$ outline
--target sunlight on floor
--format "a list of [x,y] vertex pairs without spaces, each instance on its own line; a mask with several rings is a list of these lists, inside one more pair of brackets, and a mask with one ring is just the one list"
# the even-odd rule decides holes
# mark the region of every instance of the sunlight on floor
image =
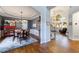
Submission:
[[59,34],[57,34],[56,37],[56,42],[58,46],[58,47],[63,48],[68,48],[69,46],[69,42],[67,37]]

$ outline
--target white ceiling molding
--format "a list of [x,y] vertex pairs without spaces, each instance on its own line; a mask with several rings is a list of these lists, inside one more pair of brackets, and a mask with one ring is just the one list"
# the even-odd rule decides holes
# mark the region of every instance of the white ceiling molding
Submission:
[[23,12],[22,15],[22,19],[28,19],[29,20],[38,16],[39,16],[39,13],[30,6],[0,6],[0,15],[8,17],[20,18],[19,19],[21,18],[21,10]]

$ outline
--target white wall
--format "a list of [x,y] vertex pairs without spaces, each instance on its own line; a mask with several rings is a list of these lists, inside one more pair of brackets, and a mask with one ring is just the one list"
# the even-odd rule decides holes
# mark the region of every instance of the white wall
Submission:
[[[73,33],[74,35],[73,31],[73,27],[74,28],[72,19],[73,17],[72,16],[74,13],[79,11],[79,7],[77,6],[71,6],[69,10],[69,16],[68,14],[69,18],[68,22],[70,23],[71,22],[73,24],[69,25],[68,25],[69,37],[69,39],[73,39]],[[75,19],[75,21],[76,21],[76,20]]]
[[73,23],[72,24],[73,28],[72,26],[73,30],[72,28],[73,33],[72,31],[73,35],[72,34],[73,38],[72,36],[73,40],[79,40],[79,11],[75,13],[74,13],[72,17],[72,21]]

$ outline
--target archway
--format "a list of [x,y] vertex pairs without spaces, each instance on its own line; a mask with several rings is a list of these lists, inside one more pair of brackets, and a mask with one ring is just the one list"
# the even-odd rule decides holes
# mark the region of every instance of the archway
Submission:
[[62,30],[64,28],[68,29],[68,17],[69,11],[69,7],[65,6],[62,7],[60,6],[53,8],[50,10],[51,23],[51,30],[53,34],[53,36],[51,33],[51,39],[54,39],[52,38],[56,39],[56,35],[59,34],[59,30]]

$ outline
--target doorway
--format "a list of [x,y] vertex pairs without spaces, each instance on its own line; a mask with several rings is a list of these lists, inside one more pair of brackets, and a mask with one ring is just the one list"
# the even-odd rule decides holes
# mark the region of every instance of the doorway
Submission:
[[69,7],[65,6],[56,6],[58,7],[54,7],[54,8],[50,10],[51,24],[50,28],[51,26],[51,39],[56,39],[56,37],[59,33],[60,34],[66,35],[68,27],[68,16],[69,12],[67,11],[69,11]]
[[72,17],[72,27],[73,29],[72,28],[73,35],[74,36],[72,36],[74,40],[79,40],[79,12],[77,12],[73,14]]

